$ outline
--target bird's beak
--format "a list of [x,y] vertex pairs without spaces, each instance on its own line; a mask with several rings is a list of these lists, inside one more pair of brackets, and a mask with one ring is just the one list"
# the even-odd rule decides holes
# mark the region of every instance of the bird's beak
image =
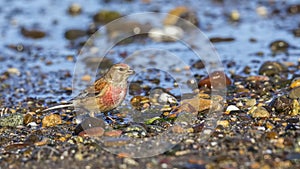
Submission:
[[129,69],[126,71],[128,72],[126,73],[130,75],[135,73],[135,71],[131,69]]

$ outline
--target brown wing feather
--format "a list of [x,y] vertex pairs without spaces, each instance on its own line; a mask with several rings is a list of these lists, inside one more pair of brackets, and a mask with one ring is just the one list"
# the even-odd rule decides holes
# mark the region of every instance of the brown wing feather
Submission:
[[98,80],[94,82],[94,84],[88,87],[79,94],[79,95],[72,99],[72,100],[83,99],[87,97],[95,97],[93,96],[101,97],[105,92],[104,88],[105,89],[108,82],[106,82],[106,81],[102,79],[98,79]]

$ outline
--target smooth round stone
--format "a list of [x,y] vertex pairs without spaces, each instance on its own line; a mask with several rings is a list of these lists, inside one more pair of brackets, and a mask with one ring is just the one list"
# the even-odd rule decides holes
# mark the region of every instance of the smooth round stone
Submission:
[[293,106],[293,100],[284,96],[282,96],[280,97],[275,98],[270,102],[269,106],[273,108],[275,108],[276,112],[279,113],[287,113],[292,110]]
[[272,42],[270,45],[271,50],[274,52],[286,52],[289,47],[289,44],[286,42],[282,40],[279,40]]
[[65,36],[66,39],[71,40],[75,40],[79,38],[87,35],[87,32],[84,30],[75,29],[71,29],[66,31],[64,36]]
[[287,71],[287,70],[286,66],[278,62],[268,61],[266,62],[260,67],[259,72],[260,75],[271,76],[278,75]]
[[90,128],[82,131],[77,135],[84,137],[99,137],[103,135],[104,133],[104,129],[101,127],[93,127],[95,128]]
[[266,118],[270,117],[270,113],[269,112],[266,108],[259,106],[255,106],[251,108],[248,113],[251,114],[252,117],[255,118]]
[[300,77],[297,77],[293,79],[290,85],[290,88],[295,88],[300,86]]
[[[91,128],[93,128],[102,127],[102,129],[105,125],[104,121],[100,119],[92,117],[88,117],[82,121],[79,125],[77,125],[74,131],[77,136],[80,132],[85,131]],[[93,132],[92,130],[91,133]]]
[[289,94],[289,98],[293,99],[297,99],[300,98],[300,87],[296,87],[292,89]]
[[208,76],[202,79],[198,84],[199,87],[218,88],[224,88],[228,86],[232,83],[228,76],[221,71],[215,71]]

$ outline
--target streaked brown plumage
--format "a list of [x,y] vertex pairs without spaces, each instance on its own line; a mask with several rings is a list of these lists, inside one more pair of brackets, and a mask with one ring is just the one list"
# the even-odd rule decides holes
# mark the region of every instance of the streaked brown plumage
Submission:
[[70,104],[59,105],[43,110],[46,111],[73,106],[76,108],[81,108],[86,110],[90,112],[106,112],[111,110],[117,107],[121,104],[125,97],[127,92],[127,81],[129,76],[135,72],[126,64],[120,63],[112,66],[106,74],[102,77],[95,81],[93,85],[88,87],[84,90],[76,97],[72,99]]

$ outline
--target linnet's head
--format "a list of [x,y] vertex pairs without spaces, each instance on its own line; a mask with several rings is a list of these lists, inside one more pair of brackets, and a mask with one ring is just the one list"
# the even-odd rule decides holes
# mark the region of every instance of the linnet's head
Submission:
[[108,80],[118,83],[122,82],[127,81],[128,77],[133,74],[134,74],[134,70],[131,69],[129,65],[123,63],[120,63],[113,65],[109,70],[106,75],[105,75]]

